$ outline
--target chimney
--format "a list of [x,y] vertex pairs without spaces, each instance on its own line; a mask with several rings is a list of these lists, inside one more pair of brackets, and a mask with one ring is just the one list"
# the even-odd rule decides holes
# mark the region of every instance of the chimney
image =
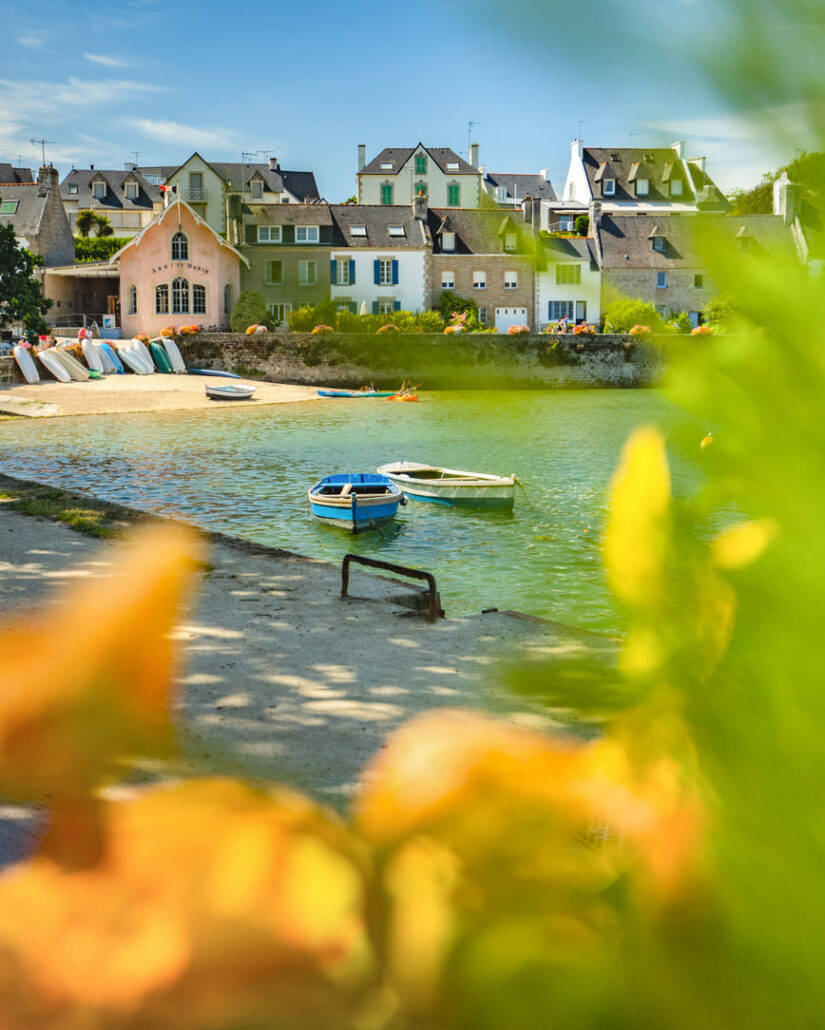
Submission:
[[479,145],[476,143],[471,143],[469,150],[469,164],[474,168],[479,168]]
[[95,167],[94,164],[90,164],[90,170],[94,170]]
[[534,203],[531,197],[528,196],[524,198],[522,205],[522,210],[524,219],[526,223],[532,224]]
[[602,220],[602,203],[598,200],[592,200],[589,207],[589,225],[591,231],[601,226]]
[[413,197],[412,206],[415,220],[426,221],[428,209],[428,203],[426,195],[421,192]]
[[678,141],[671,145],[680,160],[684,160],[685,152],[685,141]]
[[773,214],[782,217],[785,225],[790,227],[796,219],[800,188],[789,180],[786,169],[781,176],[773,185]]
[[366,144],[358,144],[358,172],[362,171],[366,164]]
[[277,157],[271,156],[268,161],[270,171],[280,171],[280,166]]
[[39,169],[38,182],[41,186],[57,189],[59,186],[59,177],[57,169],[50,165],[44,165]]

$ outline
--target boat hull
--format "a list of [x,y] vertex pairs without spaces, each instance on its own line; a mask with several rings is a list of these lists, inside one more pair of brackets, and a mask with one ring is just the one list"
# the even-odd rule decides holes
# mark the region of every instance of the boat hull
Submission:
[[400,504],[404,502],[404,496],[401,490],[384,476],[368,473],[344,473],[326,477],[308,491],[310,509],[314,518],[323,523],[355,533],[382,528],[392,522]]
[[481,508],[510,509],[514,504],[515,480],[511,477],[501,477],[403,462],[379,467],[378,471],[402,489],[405,495],[414,500],[445,505]]
[[394,396],[393,391],[388,391],[384,392],[378,391],[364,391],[330,390],[325,390],[317,389],[318,396],[329,398],[359,399],[382,398],[389,398]]
[[255,392],[256,387],[246,387],[230,385],[226,386],[206,386],[205,391],[206,395],[212,400],[225,401],[250,400]]

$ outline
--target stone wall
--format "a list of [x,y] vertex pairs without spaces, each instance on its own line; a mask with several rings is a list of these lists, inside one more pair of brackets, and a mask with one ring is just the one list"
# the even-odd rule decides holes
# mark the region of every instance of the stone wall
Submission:
[[511,337],[503,335],[474,334],[455,336],[420,334],[366,335],[356,334],[316,336],[294,333],[277,333],[258,336],[239,334],[205,334],[180,341],[181,352],[188,365],[236,372],[247,378],[305,385],[356,388],[371,382],[379,389],[397,389],[403,380],[421,384],[427,389],[637,387],[656,385],[661,376],[669,348],[696,345],[689,337],[664,337],[658,343],[641,343],[625,335],[605,335],[585,338],[571,334]]
[[15,362],[12,356],[0,356],[0,385],[6,385],[12,383],[14,379]]

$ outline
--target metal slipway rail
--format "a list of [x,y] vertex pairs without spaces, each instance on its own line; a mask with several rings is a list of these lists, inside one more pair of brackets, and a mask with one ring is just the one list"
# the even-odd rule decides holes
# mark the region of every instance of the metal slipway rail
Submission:
[[426,581],[428,588],[427,592],[428,598],[427,619],[434,623],[439,617],[443,618],[445,614],[442,609],[434,575],[424,571],[354,554],[349,553],[344,556],[342,564],[342,584],[341,597],[346,598],[348,594],[350,564],[354,562],[366,566]]

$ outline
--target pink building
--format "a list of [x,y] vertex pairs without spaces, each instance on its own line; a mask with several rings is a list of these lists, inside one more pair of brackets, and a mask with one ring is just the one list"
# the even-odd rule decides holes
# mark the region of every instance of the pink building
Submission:
[[178,198],[160,213],[112,258],[112,263],[119,262],[121,325],[125,337],[145,333],[155,337],[163,327],[194,324],[228,330],[230,313],[240,291],[240,265],[249,263],[185,203]]

